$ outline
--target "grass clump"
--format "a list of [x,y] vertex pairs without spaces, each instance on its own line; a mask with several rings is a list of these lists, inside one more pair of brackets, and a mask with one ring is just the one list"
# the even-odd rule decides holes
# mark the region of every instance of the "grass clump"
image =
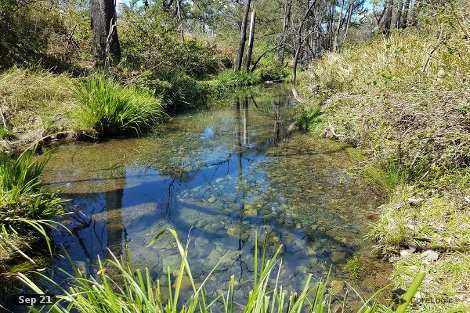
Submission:
[[[253,284],[244,303],[235,298],[236,279],[232,275],[225,292],[221,292],[215,299],[210,298],[205,289],[205,284],[223,260],[221,259],[200,285],[194,282],[188,261],[188,251],[189,241],[185,246],[181,243],[175,230],[167,228],[158,234],[149,246],[166,232],[170,232],[175,239],[181,262],[174,281],[168,277],[168,287],[162,286],[159,280],[154,281],[148,268],[143,269],[135,268],[130,259],[120,261],[111,253],[112,258],[103,262],[99,259],[97,277],[87,277],[76,268],[74,274],[68,274],[72,286],[67,290],[39,272],[38,275],[52,284],[59,290],[58,301],[50,307],[30,308],[31,312],[68,312],[75,310],[82,313],[111,312],[214,312],[273,312],[329,312],[333,310],[332,296],[325,282],[312,283],[312,275],[308,275],[303,289],[298,292],[290,292],[282,288],[279,279],[282,263],[279,257],[282,246],[268,259],[265,245],[260,247],[256,238],[254,250],[253,278],[249,283]],[[424,277],[424,273],[419,273],[411,284],[402,304],[398,307],[396,312],[404,313]],[[372,298],[365,301],[357,313],[394,312],[391,308],[374,304]],[[20,273],[19,278],[37,293],[44,293],[30,278]],[[183,300],[182,283],[184,277],[190,281],[190,296]],[[169,294],[167,298],[163,296],[163,288],[168,288]]]
[[63,213],[62,201],[54,195],[43,192],[40,181],[40,176],[48,160],[47,156],[40,160],[34,160],[35,149],[25,151],[17,157],[12,157],[5,154],[0,154],[0,259],[6,259],[10,257],[12,253],[18,253],[29,260],[35,262],[21,249],[31,240],[38,237],[42,237],[46,242],[50,253],[52,253],[50,241],[46,230],[59,224],[50,219]]
[[421,251],[400,260],[396,263],[392,274],[392,278],[400,288],[405,288],[409,285],[413,278],[416,270],[426,273],[426,277],[423,282],[424,287],[416,296],[414,301],[420,304],[422,312],[431,313],[454,312],[468,312],[469,304],[467,296],[469,291],[468,280],[470,276],[470,257],[457,252],[447,253],[443,252],[439,254],[439,259],[431,261],[426,256],[426,251]]
[[28,69],[12,68],[0,74],[0,92],[2,109],[6,124],[1,132],[4,139],[16,138],[20,143],[21,150],[44,137],[49,135],[68,130],[74,129],[76,125],[73,113],[79,108],[73,90],[74,80],[64,73],[59,75],[36,69]]
[[149,91],[132,87],[126,87],[119,84],[111,78],[96,74],[91,76],[80,83],[76,89],[76,95],[81,107],[79,118],[82,124],[86,128],[93,129],[98,135],[103,136],[115,135],[127,133],[139,135],[149,128],[164,117],[162,100],[153,96]]

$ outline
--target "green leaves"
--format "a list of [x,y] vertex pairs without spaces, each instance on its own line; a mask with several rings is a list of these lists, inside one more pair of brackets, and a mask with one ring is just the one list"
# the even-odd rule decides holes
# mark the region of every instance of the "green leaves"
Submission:
[[125,87],[120,85],[111,78],[96,73],[77,86],[76,90],[76,94],[82,109],[78,116],[85,127],[94,129],[101,136],[114,135],[125,133],[133,133],[139,136],[144,131],[160,120],[165,116],[161,99],[153,97],[149,91],[132,87]]
[[[242,311],[246,313],[281,313],[285,312],[300,313],[304,312],[321,313],[331,311],[331,298],[327,286],[328,276],[325,282],[320,281],[312,285],[312,274],[307,277],[303,289],[298,292],[288,292],[283,289],[279,280],[282,262],[278,257],[282,247],[278,248],[270,260],[266,259],[266,246],[261,247],[261,259],[258,255],[258,236],[255,242],[253,287],[249,294],[247,302],[243,304],[234,298],[235,278],[231,276],[228,286],[227,292],[215,298],[212,302],[208,302],[205,295],[204,286],[207,281],[225,256],[216,265],[198,288],[192,277],[187,258],[189,241],[183,245],[174,229],[166,228],[157,234],[148,246],[154,245],[165,233],[169,233],[174,239],[181,258],[180,268],[173,285],[169,276],[168,282],[169,296],[167,301],[162,300],[162,291],[159,280],[153,282],[149,269],[135,269],[128,255],[128,260],[119,260],[110,252],[111,258],[104,262],[98,259],[99,269],[96,276],[86,277],[76,268],[74,275],[68,274],[73,286],[68,291],[42,274],[37,274],[53,284],[61,293],[58,297],[59,301],[53,307],[37,309],[31,308],[33,312],[68,312],[73,309],[81,313],[118,312],[138,313],[145,312],[174,313],[180,312],[189,313],[208,313],[219,308],[212,308],[222,299],[222,312],[227,313]],[[403,313],[424,278],[424,273],[419,273],[408,290],[404,297],[405,303],[400,306],[397,313]],[[183,275],[188,275],[191,282],[192,291],[185,303],[180,304],[181,292],[181,284]],[[361,313],[385,312],[386,308],[378,305],[368,305],[373,301],[373,297],[365,302],[363,306],[356,312]],[[39,294],[43,292],[31,279],[20,273],[18,278]],[[68,306],[63,306],[66,301]]]

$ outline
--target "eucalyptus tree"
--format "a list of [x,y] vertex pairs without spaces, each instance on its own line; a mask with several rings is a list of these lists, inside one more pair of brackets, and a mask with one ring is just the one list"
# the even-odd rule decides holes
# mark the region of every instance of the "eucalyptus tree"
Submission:
[[119,61],[121,57],[121,51],[118,37],[117,26],[117,22],[116,5],[115,0],[91,0],[90,3],[91,27],[93,32],[95,65],[98,66],[103,66],[110,61],[113,62]]
[[241,69],[244,52],[245,48],[246,38],[246,34],[248,19],[249,12],[250,10],[251,0],[245,0],[243,18],[240,30],[240,38],[236,61],[235,66],[235,70],[240,71]]

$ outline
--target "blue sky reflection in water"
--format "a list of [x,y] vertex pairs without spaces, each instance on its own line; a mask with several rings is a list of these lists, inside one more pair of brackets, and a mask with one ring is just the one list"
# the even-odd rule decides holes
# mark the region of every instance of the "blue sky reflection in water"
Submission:
[[[166,235],[150,248],[145,248],[154,236],[165,227],[175,227],[183,241],[190,232],[191,241],[189,257],[192,271],[196,281],[201,282],[225,253],[230,252],[206,286],[210,292],[225,288],[224,283],[233,275],[242,282],[252,277],[252,266],[255,231],[267,238],[268,251],[273,252],[280,244],[284,244],[281,278],[286,287],[300,287],[309,272],[318,278],[325,276],[331,266],[333,279],[348,279],[348,272],[343,267],[354,254],[369,251],[372,243],[364,239],[368,218],[378,202],[380,197],[358,178],[350,174],[350,168],[355,165],[355,152],[341,144],[317,139],[298,134],[286,138],[293,111],[288,97],[271,92],[270,96],[241,97],[233,100],[224,108],[202,113],[185,114],[175,117],[164,132],[143,138],[112,140],[100,143],[80,143],[59,147],[52,157],[44,177],[52,189],[58,189],[63,196],[71,200],[67,205],[74,213],[64,220],[75,236],[54,232],[54,242],[64,245],[75,264],[84,271],[93,274],[98,254],[103,258],[108,256],[108,248],[116,255],[123,256],[126,246],[137,265],[147,266],[154,271],[154,275],[165,281],[168,266],[172,275],[178,270],[179,260],[173,239]],[[373,288],[375,276],[384,269],[374,270],[375,262],[371,261],[369,287]],[[59,256],[55,259],[54,267],[70,268],[67,258]],[[244,293],[243,283],[238,292]]]

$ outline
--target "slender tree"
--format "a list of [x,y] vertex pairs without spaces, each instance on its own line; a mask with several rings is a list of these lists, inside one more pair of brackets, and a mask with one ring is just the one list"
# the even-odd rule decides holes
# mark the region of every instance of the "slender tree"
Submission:
[[401,27],[401,23],[403,12],[404,0],[399,0],[397,5],[397,9],[394,20],[393,21],[393,27],[396,28],[403,28]]
[[299,60],[300,54],[302,50],[304,43],[307,38],[303,36],[303,29],[310,14],[312,10],[315,6],[316,5],[318,0],[313,0],[309,5],[301,21],[297,31],[297,45],[294,57],[293,68],[292,82],[295,86],[296,80],[297,68]]
[[290,22],[291,18],[292,0],[286,0],[284,10],[283,27],[283,31],[282,33],[278,51],[278,60],[280,64],[284,64],[285,48],[285,44],[289,29]]
[[256,15],[256,11],[253,9],[251,16],[250,29],[248,45],[248,47],[245,62],[245,71],[249,71],[252,55],[254,41],[255,21]]
[[342,24],[343,12],[345,1],[346,0],[342,0],[341,3],[340,11],[336,26],[336,27],[333,40],[333,51],[338,51],[339,46],[338,39],[340,32]]
[[119,61],[121,56],[120,46],[118,37],[117,26],[116,5],[114,0],[90,0],[91,26],[93,32],[94,44],[95,66],[104,66],[109,61]]
[[240,40],[239,45],[236,62],[235,66],[235,70],[240,71],[241,69],[244,51],[245,50],[246,34],[247,24],[249,12],[250,10],[251,0],[246,0],[244,7],[244,10],[242,23],[240,33]]
[[349,3],[348,12],[347,14],[345,24],[346,22],[345,30],[343,36],[343,41],[345,41],[346,40],[349,29],[353,11],[354,10],[355,2],[354,0],[350,0]]
[[401,28],[405,28],[407,27],[409,10],[410,6],[411,0],[405,0],[404,4],[403,11],[401,18],[399,27]]

